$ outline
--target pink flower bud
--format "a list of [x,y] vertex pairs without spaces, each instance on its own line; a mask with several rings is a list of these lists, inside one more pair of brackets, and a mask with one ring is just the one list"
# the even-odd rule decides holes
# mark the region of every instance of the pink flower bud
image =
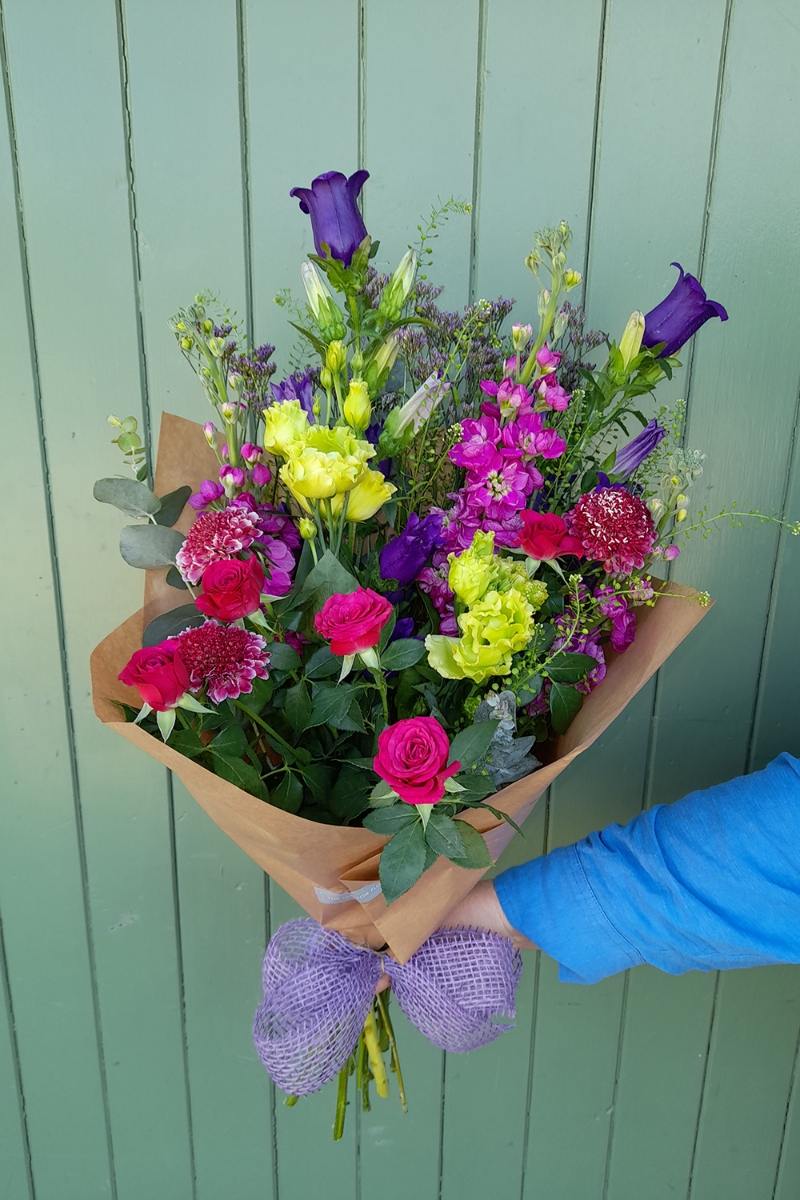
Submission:
[[209,444],[213,445],[216,429],[213,422],[206,422],[203,427],[204,434]]
[[242,446],[241,451],[242,456],[249,465],[256,462],[260,459],[262,452],[258,446],[248,442]]
[[236,468],[229,465],[224,465],[220,470],[220,481],[224,486],[243,487],[245,480],[245,472],[240,468]]
[[258,487],[263,487],[273,478],[270,470],[265,464],[257,463],[251,468],[250,475],[251,479],[254,485]]
[[664,559],[668,561],[676,559],[680,553],[680,548],[676,545],[671,545],[664,548],[663,555]]

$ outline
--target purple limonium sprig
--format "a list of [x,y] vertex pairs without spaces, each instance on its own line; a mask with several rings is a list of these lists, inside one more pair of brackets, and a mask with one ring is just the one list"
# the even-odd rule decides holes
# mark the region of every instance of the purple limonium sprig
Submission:
[[644,427],[640,433],[629,442],[618,450],[611,473],[618,482],[624,481],[639,467],[665,436],[666,432],[654,418]]
[[313,180],[310,188],[294,187],[289,194],[299,199],[301,210],[310,216],[315,247],[319,256],[325,256],[326,245],[332,257],[349,266],[355,251],[368,234],[356,201],[361,189],[370,175],[366,170],[359,170],[348,178],[340,172],[334,171],[324,173]]
[[659,357],[675,355],[708,319],[717,316],[723,321],[728,319],[727,311],[720,303],[708,300],[706,293],[699,281],[692,275],[684,272],[680,264],[673,262],[679,271],[679,279],[667,297],[645,316],[645,329],[642,341],[643,346],[651,347],[660,343],[665,343]]

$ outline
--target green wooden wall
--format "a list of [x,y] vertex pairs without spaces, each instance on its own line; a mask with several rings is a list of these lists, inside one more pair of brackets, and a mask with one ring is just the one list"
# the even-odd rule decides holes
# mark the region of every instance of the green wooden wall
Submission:
[[[286,1111],[256,1057],[249,1034],[268,932],[297,910],[159,767],[100,725],[90,710],[88,656],[96,641],[138,606],[142,579],[117,556],[118,514],[91,501],[92,480],[116,468],[105,415],[134,413],[153,431],[162,408],[200,420],[204,401],[165,327],[166,316],[203,286],[215,289],[261,338],[291,344],[275,291],[297,283],[310,232],[287,191],[325,169],[369,167],[365,214],[384,264],[394,264],[436,196],[470,198],[474,211],[441,231],[433,274],[446,282],[448,303],[509,292],[530,312],[535,296],[522,262],[534,228],[567,218],[593,324],[618,333],[632,308],[649,309],[673,284],[672,259],[698,274],[732,317],[701,332],[670,392],[688,397],[690,441],[710,454],[698,499],[800,515],[797,427],[800,374],[800,11],[793,0],[116,0],[1,0],[0,315],[4,431],[0,859],[0,1197],[8,1200],[398,1200],[412,1194],[422,1200],[793,1200],[800,1191],[800,967],[666,977],[646,968],[585,988],[558,984],[551,960],[527,956],[516,1031],[467,1058],[441,1055],[403,1022],[400,1032],[412,1111],[404,1118],[393,1101],[351,1116],[344,1142],[332,1146],[330,1091]],[[691,790],[761,766],[783,748],[800,754],[800,543],[755,525],[693,544],[677,563],[676,578],[709,589],[719,603],[661,673],[539,806],[506,861],[517,861]]]

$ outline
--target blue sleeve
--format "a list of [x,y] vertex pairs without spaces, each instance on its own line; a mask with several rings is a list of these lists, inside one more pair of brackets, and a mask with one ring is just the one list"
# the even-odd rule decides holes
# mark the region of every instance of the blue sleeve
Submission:
[[560,980],[588,984],[637,964],[648,963],[668,973],[800,962],[800,760],[783,753],[764,770],[691,795],[674,804],[645,811],[625,826],[613,825],[576,843],[504,872],[495,881],[498,897],[508,922],[560,963]]

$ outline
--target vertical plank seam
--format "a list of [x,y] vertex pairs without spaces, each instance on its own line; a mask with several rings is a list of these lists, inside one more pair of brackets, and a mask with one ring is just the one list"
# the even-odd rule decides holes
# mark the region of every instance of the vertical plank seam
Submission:
[[359,170],[365,168],[367,125],[366,100],[367,76],[366,78],[367,62],[366,24],[367,18],[366,0],[356,0],[357,14],[357,166]]
[[447,1052],[441,1051],[441,1068],[440,1085],[441,1093],[439,1119],[439,1139],[437,1173],[437,1200],[442,1200],[443,1192],[443,1184],[445,1121],[446,1072],[447,1062]]
[[601,0],[601,12],[599,34],[595,98],[592,139],[590,158],[591,163],[589,179],[585,236],[585,254],[583,268],[583,305],[585,309],[588,303],[589,267],[594,218],[596,181],[600,152],[603,104],[604,104],[606,36],[611,4],[611,0]]
[[[763,637],[752,713],[746,769],[747,773],[752,772],[758,731],[760,726],[767,663],[771,652],[776,616],[777,598],[780,588],[784,556],[782,552],[787,532],[779,528],[776,537],[772,574],[768,597],[767,616]],[[798,453],[800,421],[800,383],[798,389],[787,463],[787,469],[780,509],[780,517],[786,520],[789,501],[793,488],[795,475],[798,468]]]
[[244,257],[246,330],[249,347],[255,346],[254,283],[252,253],[252,213],[248,67],[246,0],[235,0],[236,22],[238,93],[243,223],[243,249]]
[[[270,1135],[272,1159],[272,1178],[273,1200],[279,1200],[278,1142],[277,1123],[277,1100],[276,1085],[268,1075],[269,1112],[270,1122]],[[264,872],[264,906],[266,939],[268,943],[272,933],[271,908],[271,884],[270,877]]]
[[25,1096],[22,1080],[15,1016],[8,969],[8,963],[6,954],[2,916],[0,914],[0,979],[7,1019],[12,1055],[12,1068],[19,1111],[20,1130],[24,1153],[29,1200],[35,1200],[35,1189],[32,1171],[32,1165]]
[[[726,0],[726,5],[721,36],[716,90],[710,140],[708,169],[702,219],[697,271],[698,277],[702,277],[706,256],[722,114],[734,0]],[[652,804],[658,737],[658,727],[662,693],[662,671],[657,671],[655,680],[644,784],[644,808],[650,808]],[[686,406],[682,442],[685,446],[690,424],[690,412],[691,390],[695,357],[695,343],[692,339],[687,366],[685,402]],[[666,577],[669,581],[673,576],[673,563],[668,563]]]
[[602,1200],[608,1200],[612,1156],[615,1127],[615,1117],[622,1063],[622,1058],[628,1001],[630,973],[629,969],[624,975],[623,987],[620,1010],[620,1015],[615,1070],[612,1092],[609,1120]]
[[780,1180],[789,1114],[798,1072],[798,1060],[800,1056],[800,1029],[799,1027],[795,1047],[792,1070],[789,1085],[779,1146],[773,1187],[770,1200],[776,1200],[777,1192]]
[[112,1200],[118,1200],[107,1077],[100,1011],[95,950],[89,897],[87,859],[75,741],[75,727],[71,704],[71,691],[66,650],[64,613],[42,397],[40,368],[33,310],[29,262],[21,186],[21,178],[4,12],[3,4],[0,0],[0,61],[6,105],[26,322],[28,331],[35,415],[38,432],[48,544],[53,585],[55,622],[59,645],[59,662],[64,717],[68,741],[69,762],[83,911],[99,1077],[109,1174],[109,1181]]
[[470,304],[474,304],[476,300],[482,171],[482,155],[486,78],[486,63],[488,16],[488,0],[478,0],[478,21],[476,67],[475,112],[473,147],[473,170],[471,202],[472,206],[470,228],[470,255],[468,285],[468,298]]
[[125,10],[125,0],[115,0],[115,16],[116,22],[125,161],[127,182],[131,251],[136,317],[137,352],[142,413],[145,430],[145,447],[149,481],[152,485],[154,466],[152,451],[153,435],[145,329],[138,208],[136,190],[131,93]]
[[175,931],[175,945],[178,969],[179,987],[180,1018],[184,1083],[188,1134],[192,1200],[197,1199],[197,1181],[192,1102],[191,1096],[184,961],[178,864],[174,790],[174,778],[171,772],[166,771],[168,800],[171,878]]
[[712,1049],[712,1043],[715,1027],[720,979],[720,974],[718,970],[715,977],[705,1058],[703,1068],[694,1134],[688,1172],[686,1200],[691,1200],[697,1151],[698,1147],[700,1126],[705,1104],[705,1094]]
[[530,1133],[530,1122],[536,1041],[536,1028],[538,1011],[541,958],[541,951],[537,949],[535,953],[534,979],[530,1031],[528,1072],[527,1074],[525,1112],[521,1153],[520,1192],[520,1200],[524,1200],[527,1175],[527,1163]]

